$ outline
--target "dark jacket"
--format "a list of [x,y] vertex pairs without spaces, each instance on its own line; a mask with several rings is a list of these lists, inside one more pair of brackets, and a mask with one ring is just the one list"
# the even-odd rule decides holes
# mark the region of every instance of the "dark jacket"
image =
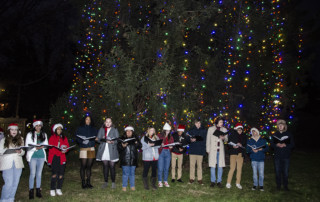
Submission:
[[[268,149],[267,141],[261,137],[257,140],[259,141],[256,141],[252,138],[250,138],[247,142],[247,152],[249,153],[251,161],[264,161],[265,159],[265,152],[267,152],[269,148]],[[254,144],[257,147],[264,146],[266,147],[262,148],[262,151],[258,151],[257,153],[253,152],[252,148],[249,145],[253,146]]]
[[76,134],[76,142],[79,144],[80,148],[85,148],[94,147],[95,145],[95,139],[90,139],[88,144],[85,144],[81,143],[85,140],[83,140],[77,136],[78,135],[88,137],[97,136],[97,131],[94,127],[86,125],[84,126],[82,126],[77,129]]
[[[205,127],[200,127],[198,130],[194,125],[194,127],[186,133],[190,135],[186,135],[189,146],[188,153],[192,155],[203,155],[203,157],[206,153],[206,143],[207,129],[203,128]],[[203,139],[202,141],[191,142],[190,140],[190,136],[192,137],[200,135]]]
[[[178,134],[178,132],[175,132],[172,136],[174,140],[174,142],[179,142],[182,144],[180,145],[174,146],[171,152],[178,154],[182,154],[186,152],[186,147],[182,147],[188,144],[185,133],[182,133],[180,137]],[[181,148],[184,150],[182,152],[178,149]]]
[[[241,143],[243,147],[246,147],[247,138],[245,134],[243,134],[243,133],[239,135],[239,133],[235,130],[230,130],[229,133],[228,139],[228,143],[233,142],[231,143],[238,144],[236,143]],[[234,148],[232,146],[228,144],[228,150],[230,155],[239,155],[237,154],[242,153],[243,158],[245,155],[246,149],[240,148],[242,147]]]
[[[122,146],[122,141],[118,141],[118,149],[120,156],[120,166],[136,166],[138,165],[137,160],[138,162],[138,149],[141,149],[142,146],[140,141],[134,134],[133,137],[137,140],[133,141],[129,141],[127,146],[125,147]],[[124,135],[119,139],[124,140],[128,138],[126,137],[128,136]]]
[[274,137],[272,137],[272,139],[270,144],[271,146],[274,150],[274,158],[289,158],[291,154],[291,150],[293,149],[295,144],[294,145],[294,140],[293,135],[289,132],[288,131],[281,133],[278,130],[273,136],[275,136],[279,138],[283,137],[284,136],[288,136],[289,138],[289,144],[287,141],[286,146],[287,147],[281,148],[277,147],[275,141],[276,141]]

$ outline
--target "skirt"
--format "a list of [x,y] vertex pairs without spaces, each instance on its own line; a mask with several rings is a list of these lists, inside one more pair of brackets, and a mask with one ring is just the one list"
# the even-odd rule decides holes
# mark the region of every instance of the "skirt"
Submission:
[[79,157],[81,159],[94,159],[96,156],[95,152],[95,148],[93,147],[89,147],[91,148],[80,148]]

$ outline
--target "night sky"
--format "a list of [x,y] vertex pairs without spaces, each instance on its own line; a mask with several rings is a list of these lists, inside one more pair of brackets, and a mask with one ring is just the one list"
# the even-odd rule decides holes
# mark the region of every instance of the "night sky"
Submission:
[[[50,118],[49,109],[56,99],[64,93],[68,93],[72,82],[76,48],[76,41],[81,37],[79,31],[80,22],[81,18],[80,11],[82,1],[53,0],[44,0],[40,1],[24,0],[15,1],[9,0],[2,0],[0,3],[0,34],[0,89],[5,89],[5,91],[0,93],[0,103],[9,103],[8,109],[4,111],[0,111],[0,117],[14,117],[16,114],[16,105],[20,88],[20,96],[19,117],[31,119],[35,114],[39,118]],[[319,41],[320,31],[320,11],[319,1],[315,0],[301,1],[291,1],[294,6],[294,9],[287,18],[296,20],[304,27],[304,41],[303,60],[307,60],[307,70],[306,81],[302,86],[305,93],[308,94],[309,99],[305,107],[297,110],[297,130],[298,144],[302,147],[308,147],[312,149],[313,143],[305,138],[304,134],[311,134],[313,138],[317,134],[314,130],[320,118],[320,70],[319,66],[320,62],[320,45]]]

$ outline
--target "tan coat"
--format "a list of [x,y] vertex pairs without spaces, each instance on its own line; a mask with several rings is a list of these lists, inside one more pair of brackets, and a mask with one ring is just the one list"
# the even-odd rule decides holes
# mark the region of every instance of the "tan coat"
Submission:
[[[6,170],[12,168],[13,162],[15,163],[15,167],[18,168],[24,168],[22,157],[25,153],[25,152],[23,149],[21,153],[4,154],[4,152],[8,149],[4,148],[5,138],[3,138],[0,142],[0,171]],[[16,148],[15,146],[11,145],[9,145],[9,149]]]
[[[209,167],[216,167],[217,161],[217,146],[218,142],[220,142],[219,161],[219,167],[225,167],[225,158],[224,143],[222,140],[212,134],[215,132],[216,128],[216,126],[213,126],[208,129],[206,143],[206,150],[208,154],[208,159]],[[221,127],[220,130],[222,132],[227,132],[227,129],[223,127]],[[227,142],[227,135],[224,141]]]

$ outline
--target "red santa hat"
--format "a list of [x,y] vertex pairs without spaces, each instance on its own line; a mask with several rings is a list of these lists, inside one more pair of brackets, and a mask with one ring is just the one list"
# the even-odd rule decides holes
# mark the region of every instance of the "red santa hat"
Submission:
[[243,125],[241,123],[237,123],[234,128],[236,130],[241,128],[242,129],[243,129]]
[[134,128],[133,127],[129,125],[130,126],[126,126],[124,130],[125,131],[129,130],[134,131]]
[[62,127],[60,128],[63,129],[63,125],[59,123],[57,124],[55,124],[52,129],[53,131],[54,133],[58,127]]
[[17,129],[18,131],[18,124],[14,123],[11,123],[10,125],[9,123],[8,130],[13,129]]
[[33,123],[33,127],[38,126],[36,125],[40,125],[43,126],[43,122],[40,120],[34,120]]
[[179,124],[177,130],[177,131],[181,131],[184,132],[185,130],[185,125]]

